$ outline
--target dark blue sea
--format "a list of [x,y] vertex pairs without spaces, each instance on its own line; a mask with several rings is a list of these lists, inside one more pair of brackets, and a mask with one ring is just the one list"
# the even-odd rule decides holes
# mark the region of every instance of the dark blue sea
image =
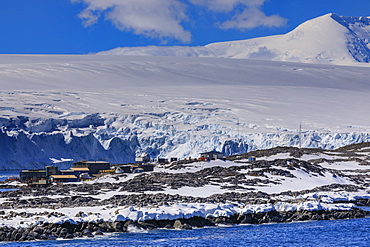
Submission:
[[[19,172],[13,171],[1,171],[0,174],[0,181],[3,181],[10,177],[15,177],[13,176],[19,177]],[[7,191],[10,189],[1,189],[0,187],[0,192]],[[12,190],[11,188],[10,190]]]
[[0,181],[3,181],[9,177],[15,176],[19,177],[19,172],[13,171],[0,171]]
[[155,230],[144,232],[116,234],[88,239],[46,241],[15,243],[0,243],[0,246],[26,246],[30,247],[39,246],[64,246],[68,247],[79,246],[97,246],[101,247],[106,246],[183,246],[189,247],[194,246],[218,246],[222,247],[229,246],[370,246],[370,217],[365,219],[324,221],[315,221],[294,223],[255,225],[246,225],[227,227],[217,227],[188,230]]

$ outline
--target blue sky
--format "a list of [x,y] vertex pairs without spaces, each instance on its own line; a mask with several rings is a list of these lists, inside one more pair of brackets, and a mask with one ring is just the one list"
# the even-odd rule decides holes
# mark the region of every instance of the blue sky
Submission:
[[127,46],[166,45],[186,45],[193,46],[204,45],[215,42],[246,39],[277,34],[287,33],[305,21],[331,12],[347,16],[370,16],[370,0],[214,0],[0,0],[0,54],[85,54]]

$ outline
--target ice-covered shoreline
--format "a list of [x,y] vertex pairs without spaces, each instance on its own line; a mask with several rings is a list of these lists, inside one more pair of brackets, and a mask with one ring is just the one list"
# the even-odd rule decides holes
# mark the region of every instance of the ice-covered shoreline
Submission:
[[[82,214],[82,217],[68,217],[56,218],[51,221],[43,221],[47,223],[61,224],[66,221],[79,222],[96,222],[103,221],[114,222],[119,221],[123,222],[130,221],[138,222],[153,221],[168,220],[189,219],[194,217],[207,218],[217,218],[224,217],[229,218],[236,215],[256,214],[274,212],[302,212],[325,211],[329,212],[342,211],[349,211],[360,208],[353,203],[340,203],[336,204],[324,203],[316,201],[308,201],[298,203],[278,202],[275,204],[263,204],[255,205],[251,204],[245,205],[236,205],[231,203],[221,204],[182,203],[178,203],[156,207],[145,208],[130,206],[119,208],[114,208],[114,214],[111,212],[102,214],[98,207],[99,212],[91,213],[95,211],[87,208],[76,208],[76,214],[87,210],[89,213]],[[59,212],[65,212],[69,210],[67,207]]]
[[[0,241],[16,241],[39,240],[81,237],[92,237],[98,235],[102,235],[112,232],[127,232],[138,229],[147,230],[159,228],[180,229],[190,229],[194,227],[215,226],[219,224],[251,224],[278,223],[298,221],[355,218],[363,218],[368,214],[352,203],[343,203],[337,204],[323,203],[316,201],[305,201],[307,202],[294,203],[280,202],[273,204],[249,205],[238,205],[229,203],[223,204],[205,204],[193,203],[187,204],[183,203],[160,206],[156,208],[138,208],[131,206],[118,208],[114,207],[110,208],[100,207],[62,208],[58,210],[42,209],[24,210],[28,213],[12,211],[14,218],[6,220],[1,219],[0,232]],[[1,211],[2,215],[9,214],[10,210]]]

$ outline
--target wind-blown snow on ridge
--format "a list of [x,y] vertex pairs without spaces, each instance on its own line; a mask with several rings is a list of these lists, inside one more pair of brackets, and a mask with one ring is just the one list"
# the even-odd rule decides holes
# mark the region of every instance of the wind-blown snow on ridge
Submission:
[[171,46],[167,47],[163,46],[146,46],[142,47],[122,47],[98,53],[100,55],[115,55],[138,56],[166,56],[187,57],[217,57],[211,50],[206,47],[197,47],[175,46]]
[[134,55],[157,56],[186,56],[209,57],[252,59],[296,62],[334,64],[348,65],[355,64],[359,62],[367,64],[370,60],[370,52],[369,48],[370,38],[370,19],[367,17],[350,17],[340,16],[336,14],[329,14],[310,20],[300,25],[295,29],[287,34],[271,36],[246,40],[215,43],[210,44],[203,47],[157,47],[153,46],[145,47],[125,47],[97,53],[101,55]]

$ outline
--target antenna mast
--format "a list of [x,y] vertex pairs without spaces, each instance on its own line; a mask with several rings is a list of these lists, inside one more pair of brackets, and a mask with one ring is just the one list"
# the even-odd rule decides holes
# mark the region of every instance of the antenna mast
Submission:
[[300,122],[299,129],[299,147],[301,150],[302,140],[301,141],[302,137],[301,139],[302,127],[302,122]]
[[238,141],[240,138],[240,128],[239,130],[240,126],[239,128],[240,123],[239,122],[239,117],[237,123],[238,137]]

